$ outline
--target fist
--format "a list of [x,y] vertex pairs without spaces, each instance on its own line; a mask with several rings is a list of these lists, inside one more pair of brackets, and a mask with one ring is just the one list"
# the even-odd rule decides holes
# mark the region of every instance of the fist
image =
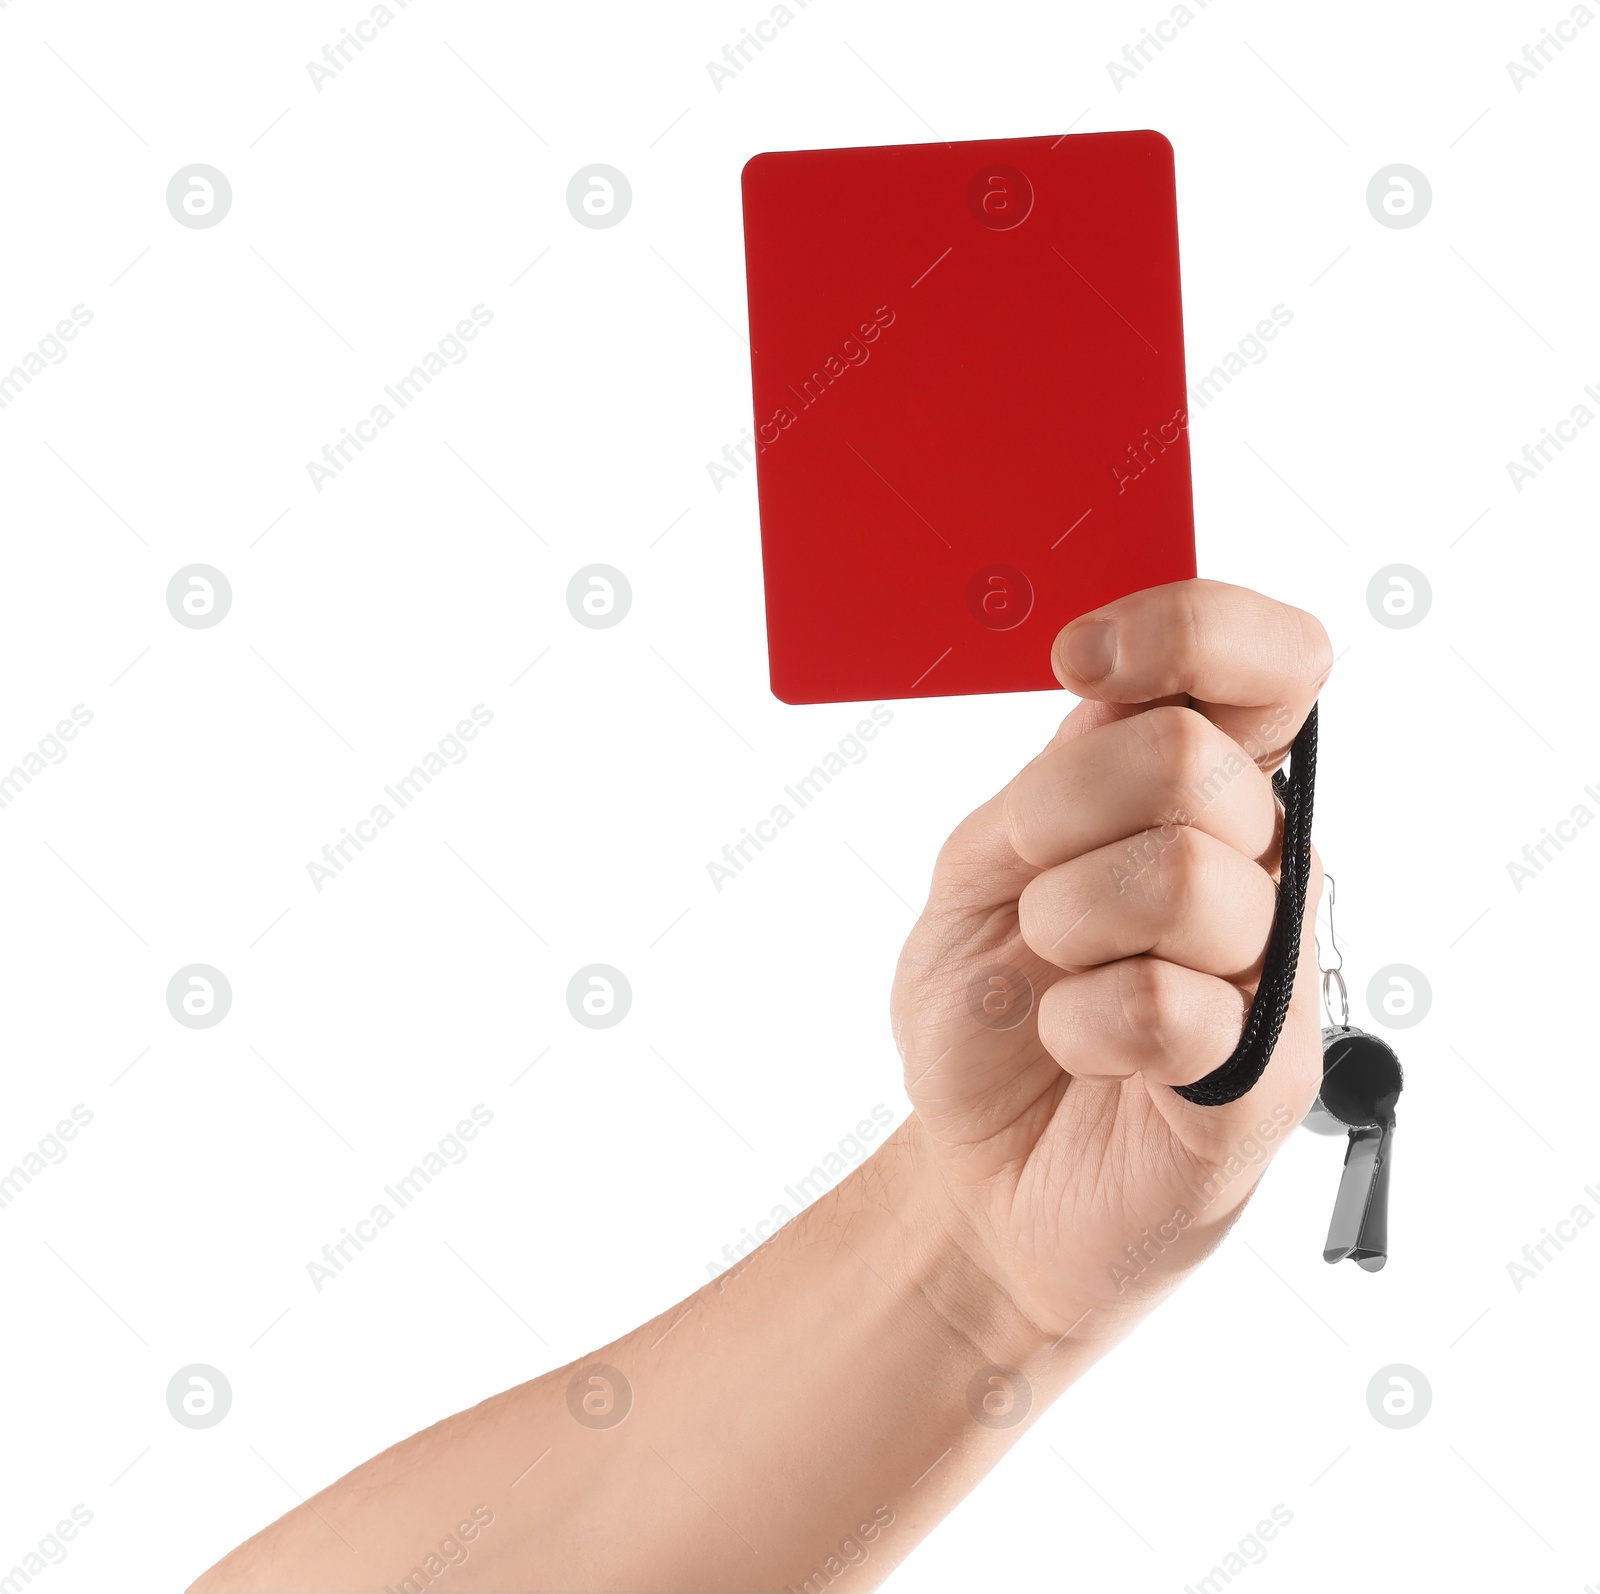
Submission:
[[1060,683],[1082,699],[1044,749],[1004,789],[959,825],[940,853],[927,906],[901,955],[891,1006],[920,1139],[934,1164],[951,1231],[1042,1332],[1064,1335],[1092,1312],[1113,1320],[1170,1285],[1217,1243],[1251,1194],[1274,1150],[1315,1099],[1322,1068],[1311,930],[1322,881],[1315,858],[1290,1011],[1268,1067],[1251,1092],[1225,1107],[1194,1105],[1174,1092],[1216,1070],[1232,1053],[1255,990],[1276,907],[1282,811],[1270,782],[1332,668],[1328,638],[1314,617],[1240,588],[1196,580],[1140,592],[1074,622],[1057,637],[1052,660]]

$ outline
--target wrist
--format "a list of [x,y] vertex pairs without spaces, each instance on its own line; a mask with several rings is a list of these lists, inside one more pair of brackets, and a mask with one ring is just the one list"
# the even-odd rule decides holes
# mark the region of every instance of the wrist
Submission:
[[1003,1227],[1017,1198],[994,1183],[979,1189],[961,1183],[915,1114],[887,1142],[905,1162],[901,1180],[907,1207],[916,1212],[926,1290],[940,1299],[952,1324],[1008,1347],[1013,1366],[1059,1367],[1068,1382],[1118,1341],[1181,1282],[1221,1235],[1208,1235],[1199,1245],[1176,1246],[1136,1269],[1128,1251],[1148,1238],[1132,1231],[1101,1254],[1084,1235],[1063,1235],[1064,1247],[1041,1255],[1036,1245],[1018,1240]]
[[878,1274],[943,1326],[948,1335],[991,1362],[1069,1381],[1125,1332],[1130,1314],[1088,1309],[1091,1304],[1054,1300],[1046,1311],[1010,1276],[982,1214],[953,1192],[934,1147],[914,1114],[900,1125],[860,1173],[863,1184],[846,1233],[853,1247]]

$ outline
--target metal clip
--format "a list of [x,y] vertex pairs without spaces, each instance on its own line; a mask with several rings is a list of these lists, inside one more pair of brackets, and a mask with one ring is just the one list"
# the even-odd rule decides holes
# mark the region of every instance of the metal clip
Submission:
[[[1332,875],[1326,875],[1329,946],[1338,961],[1330,965],[1323,964],[1321,939],[1314,937],[1317,958],[1322,977],[1321,985],[1324,1008],[1330,1025],[1341,1028],[1349,1025],[1349,999],[1347,987],[1342,976],[1343,954],[1338,944],[1334,928],[1333,912],[1336,900],[1336,883]],[[1334,1010],[1334,993],[1338,996],[1338,1014]]]

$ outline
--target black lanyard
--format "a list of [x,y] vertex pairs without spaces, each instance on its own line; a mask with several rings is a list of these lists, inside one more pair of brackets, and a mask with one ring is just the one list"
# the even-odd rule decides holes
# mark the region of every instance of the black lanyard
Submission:
[[[1387,1206],[1396,1102],[1403,1082],[1399,1060],[1387,1044],[1348,1025],[1346,1012],[1339,1023],[1323,1030],[1323,1075],[1319,1098],[1305,1122],[1320,1134],[1349,1132],[1346,1159],[1324,1253],[1328,1262],[1352,1259],[1369,1272],[1382,1268],[1387,1258]],[[1236,1049],[1223,1065],[1192,1085],[1176,1087],[1176,1094],[1199,1105],[1218,1106],[1240,1099],[1259,1081],[1281,1032],[1293,992],[1310,871],[1312,818],[1317,750],[1317,708],[1314,704],[1292,745],[1289,772],[1277,771],[1272,784],[1284,811],[1278,898],[1260,980]]]
[[1284,809],[1278,900],[1259,984],[1236,1049],[1224,1064],[1194,1084],[1176,1087],[1176,1093],[1188,1101],[1213,1107],[1236,1101],[1254,1087],[1266,1067],[1283,1026],[1293,992],[1311,863],[1311,834],[1317,747],[1318,708],[1313,705],[1292,745],[1289,773],[1279,770],[1271,780]]

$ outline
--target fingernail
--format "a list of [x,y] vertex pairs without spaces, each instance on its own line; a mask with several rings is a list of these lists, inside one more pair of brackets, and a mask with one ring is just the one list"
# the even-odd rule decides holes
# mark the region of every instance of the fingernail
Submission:
[[1097,682],[1111,672],[1116,660],[1116,641],[1114,626],[1106,621],[1088,620],[1068,628],[1063,644],[1064,660],[1071,674],[1084,683]]

